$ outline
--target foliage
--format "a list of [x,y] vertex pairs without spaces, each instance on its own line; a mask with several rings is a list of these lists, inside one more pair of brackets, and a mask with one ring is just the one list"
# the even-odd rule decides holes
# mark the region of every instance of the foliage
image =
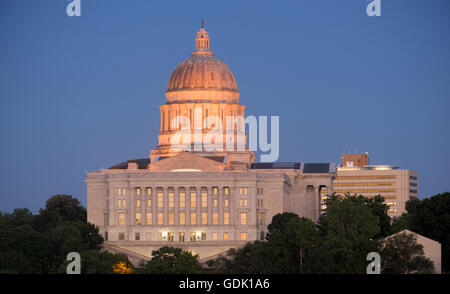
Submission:
[[429,274],[434,272],[433,262],[428,259],[424,256],[423,246],[417,243],[417,239],[415,235],[404,232],[392,236],[385,239],[383,243],[383,249],[381,250],[382,262],[381,270],[385,274],[401,274],[422,273]]
[[145,263],[141,264],[142,268],[140,269],[139,273],[148,274],[198,274],[202,273],[202,268],[200,264],[198,259],[198,255],[192,255],[192,253],[188,251],[185,251],[179,248],[165,246],[159,249],[152,252],[152,259]]

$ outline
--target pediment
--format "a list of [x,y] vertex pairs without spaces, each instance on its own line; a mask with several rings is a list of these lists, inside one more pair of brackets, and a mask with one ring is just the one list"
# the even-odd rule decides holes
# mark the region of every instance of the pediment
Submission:
[[160,160],[154,163],[150,163],[149,169],[153,172],[215,172],[224,170],[224,164],[217,161],[200,156],[190,152],[182,152],[180,154]]

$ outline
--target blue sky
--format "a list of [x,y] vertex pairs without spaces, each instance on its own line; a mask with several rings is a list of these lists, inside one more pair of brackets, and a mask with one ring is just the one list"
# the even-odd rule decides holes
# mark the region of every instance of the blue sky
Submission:
[[82,16],[69,18],[65,11],[68,0],[0,0],[0,134],[1,178],[0,211],[9,211],[17,207],[26,207],[36,212],[52,194],[71,194],[86,204],[85,172],[107,167],[127,159],[148,157],[149,150],[156,146],[160,120],[158,106],[164,103],[164,93],[171,73],[179,62],[190,56],[194,45],[193,39],[203,17],[212,40],[211,46],[217,57],[226,62],[235,74],[248,115],[280,115],[280,161],[339,162],[342,152],[369,151],[371,164],[390,164],[419,171],[419,198],[450,190],[450,116],[450,0],[382,0],[381,17],[367,17],[365,10],[369,0],[221,1],[82,0]]

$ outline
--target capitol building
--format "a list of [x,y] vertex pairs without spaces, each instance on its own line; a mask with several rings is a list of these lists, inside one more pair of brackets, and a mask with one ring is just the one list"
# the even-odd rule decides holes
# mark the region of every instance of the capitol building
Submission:
[[[264,162],[256,163],[254,154],[248,147],[245,141],[242,147],[231,150],[220,148],[195,148],[196,144],[214,125],[196,124],[195,113],[201,113],[201,122],[213,116],[218,118],[245,116],[245,106],[240,103],[240,95],[235,77],[228,65],[216,57],[211,50],[210,37],[203,24],[195,36],[195,48],[190,57],[178,64],[169,80],[164,104],[159,107],[161,119],[157,145],[146,158],[129,160],[105,169],[89,172],[86,179],[87,187],[87,205],[88,221],[98,226],[105,241],[105,249],[126,254],[134,260],[151,258],[152,251],[167,245],[181,248],[200,255],[200,260],[206,260],[251,241],[263,239],[273,216],[279,213],[290,212],[317,221],[324,207],[322,202],[333,190],[333,181],[336,176],[336,164],[329,163],[279,162]],[[188,143],[184,142],[183,148],[174,143],[174,137],[182,130],[189,130]],[[238,145],[238,132],[225,130],[222,134],[225,142],[231,138],[234,146]],[[186,152],[186,145],[195,146]]]

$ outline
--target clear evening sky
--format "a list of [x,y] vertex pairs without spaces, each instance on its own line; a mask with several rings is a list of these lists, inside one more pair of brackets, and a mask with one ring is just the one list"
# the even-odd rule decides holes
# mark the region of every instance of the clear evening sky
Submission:
[[0,0],[0,163],[0,211],[10,211],[14,208],[27,207],[36,213],[53,194],[71,194],[86,204],[85,172],[108,167],[128,159],[147,157],[151,148],[156,147],[160,121],[158,106],[164,103],[164,93],[171,73],[178,63],[189,57],[194,47],[194,37],[203,19],[212,39],[211,46],[217,57],[227,63],[235,74],[247,115],[280,115],[280,161],[339,162],[342,152],[369,152],[370,164],[389,164],[418,171],[420,199],[450,190],[450,0],[382,0],[381,17],[369,17],[366,13],[367,0],[217,1],[82,0],[81,17],[70,17],[66,13],[67,0]]

